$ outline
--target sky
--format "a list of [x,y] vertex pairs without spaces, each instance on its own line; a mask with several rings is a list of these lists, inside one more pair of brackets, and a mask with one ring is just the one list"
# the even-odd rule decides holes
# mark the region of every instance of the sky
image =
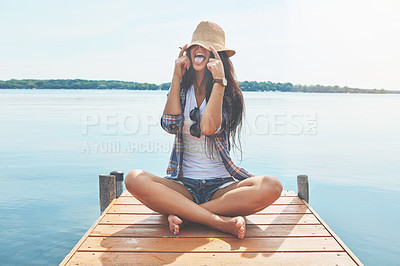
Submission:
[[179,47],[189,42],[193,32],[199,22],[205,20],[216,22],[224,29],[226,36],[226,46],[237,51],[231,59],[235,68],[238,80],[284,82],[307,85],[334,85],[360,88],[400,90],[400,0],[323,0],[205,1],[126,1],[116,0],[110,1],[92,0],[44,1],[0,0],[0,80],[19,79],[74,79],[119,80],[154,83],[158,84],[171,81],[175,60],[179,54]]

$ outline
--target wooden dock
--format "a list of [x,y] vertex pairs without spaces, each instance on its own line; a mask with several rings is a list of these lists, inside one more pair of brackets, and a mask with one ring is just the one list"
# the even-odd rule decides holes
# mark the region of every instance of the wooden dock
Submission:
[[281,197],[272,205],[260,212],[246,217],[247,223],[246,237],[242,241],[231,235],[213,230],[199,224],[190,224],[183,228],[178,236],[174,236],[169,230],[166,216],[154,212],[143,205],[125,190],[118,199],[114,199],[99,218],[61,263],[61,265],[153,265],[168,264],[191,265],[235,265],[242,264],[265,265],[363,265],[360,261],[306,202],[302,200],[292,191],[283,191]]

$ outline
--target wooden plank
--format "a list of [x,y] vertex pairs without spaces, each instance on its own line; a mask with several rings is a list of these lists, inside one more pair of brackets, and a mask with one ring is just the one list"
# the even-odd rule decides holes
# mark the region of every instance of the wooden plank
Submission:
[[[251,215],[246,217],[246,223],[251,224],[263,225],[274,224],[320,224],[313,214],[283,214],[281,215]],[[135,224],[162,224],[166,225],[168,224],[166,215],[155,214],[151,215],[151,214],[138,215],[128,214],[108,214],[98,223],[103,224],[127,224],[131,225]]]
[[117,199],[116,204],[120,205],[121,204],[127,205],[132,204],[142,204],[141,202],[134,197],[133,196],[127,197],[129,196],[122,196]]
[[[297,197],[280,197],[280,198],[272,204],[274,205],[278,205],[282,204],[289,205],[294,204],[303,205],[303,202]],[[132,196],[126,196],[122,197],[119,197],[115,203],[114,205],[126,205],[137,204],[141,205],[142,203],[134,197]]]
[[285,197],[286,196],[293,197],[297,197],[297,193],[296,193],[293,191],[287,190],[283,190],[281,194],[281,196]]
[[[291,197],[297,197],[297,194],[293,191],[287,190],[283,190],[281,194],[281,196],[286,197],[286,196]],[[125,190],[121,195],[123,197],[127,196],[128,197],[132,197],[131,193],[129,191]]]
[[[259,237],[279,237],[320,236],[331,236],[329,232],[321,225],[248,225],[246,229],[246,238]],[[95,229],[91,232],[90,236],[109,236],[132,237],[177,237],[171,233],[167,225],[97,225]],[[199,224],[189,224],[180,231],[179,237],[234,237],[233,235],[224,233]]]
[[[296,214],[311,213],[311,211],[304,205],[272,205],[257,213],[260,214],[281,214],[286,213]],[[110,208],[109,213],[128,214],[155,214],[156,212],[143,205],[113,205],[111,209]]]
[[354,265],[354,263],[347,253],[343,252],[318,252],[296,253],[266,253],[268,252],[260,253],[144,253],[122,252],[77,252],[68,265],[211,265],[299,265],[303,266],[324,265],[330,266],[339,265],[343,266],[350,265]]
[[148,252],[222,252],[226,251],[233,252],[290,252],[313,251],[343,251],[343,249],[333,237],[310,237],[288,238],[249,238],[242,240],[235,238],[143,238],[117,237],[89,237],[83,243],[79,249],[81,251],[115,251]]
[[149,225],[159,224],[168,225],[167,217],[165,215],[157,214],[145,214],[141,215],[137,214],[108,214],[98,223],[101,224],[126,224],[130,225],[145,224],[151,224]]
[[303,202],[316,217],[319,221],[330,233],[336,240],[340,246],[344,249],[357,265],[363,265],[362,263],[355,255],[345,244],[334,232],[323,220],[313,209],[306,201],[302,200]]
[[127,190],[123,191],[123,192],[120,197],[129,196],[127,197],[132,197],[132,194]]
[[112,206],[115,202],[116,200],[115,198],[103,212],[101,215],[89,229],[74,247],[70,252],[64,259],[60,264],[60,265],[64,265],[67,264],[71,257],[73,257],[75,253],[80,247],[96,226],[105,216],[107,212]]

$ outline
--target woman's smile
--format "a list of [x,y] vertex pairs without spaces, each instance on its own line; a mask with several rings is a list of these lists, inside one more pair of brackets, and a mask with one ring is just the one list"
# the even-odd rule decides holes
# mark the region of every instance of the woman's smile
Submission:
[[203,70],[206,66],[210,57],[210,51],[202,47],[203,46],[195,45],[197,46],[193,46],[190,50],[190,55],[192,59],[192,64],[193,68],[197,71],[199,71]]
[[205,59],[206,58],[204,54],[203,56],[203,54],[199,52],[195,54],[194,61],[196,64],[201,64]]

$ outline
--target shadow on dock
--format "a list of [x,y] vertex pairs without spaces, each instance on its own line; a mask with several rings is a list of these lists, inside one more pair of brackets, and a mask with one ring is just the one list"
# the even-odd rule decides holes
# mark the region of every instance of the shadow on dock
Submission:
[[[122,263],[144,263],[151,264],[156,263],[169,264],[179,261],[180,263],[192,260],[209,258],[216,262],[217,257],[224,259],[234,254],[234,258],[251,259],[258,257],[269,257],[280,251],[291,251],[290,245],[282,246],[288,239],[303,236],[301,228],[294,229],[300,226],[315,226],[316,222],[304,204],[299,204],[298,197],[292,197],[293,201],[287,201],[283,204],[275,204],[268,207],[259,213],[246,217],[246,239],[240,240],[232,235],[217,231],[202,225],[193,223],[189,224],[183,228],[178,236],[174,236],[169,230],[167,216],[156,213],[137,204],[131,204],[130,208],[116,208],[108,213],[90,235],[95,239],[92,251],[102,252],[100,261],[106,264],[112,264],[115,259]],[[185,257],[182,261],[179,257]]]

